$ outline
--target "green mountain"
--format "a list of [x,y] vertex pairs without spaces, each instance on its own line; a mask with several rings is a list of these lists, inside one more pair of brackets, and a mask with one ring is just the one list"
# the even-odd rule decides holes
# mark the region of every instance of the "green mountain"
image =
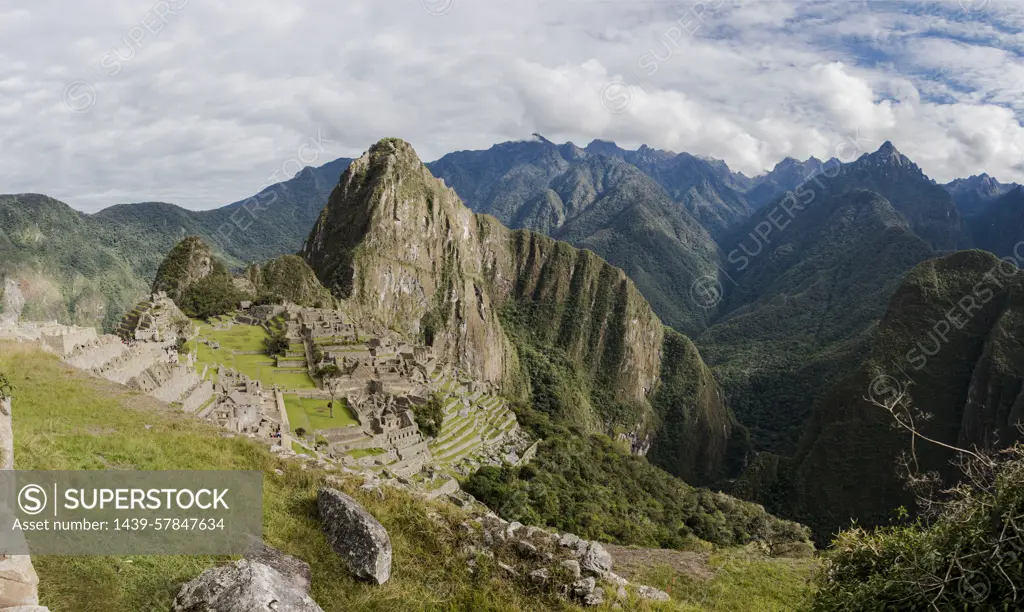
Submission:
[[[571,144],[557,145],[538,137],[535,141],[502,143],[486,151],[465,151],[450,154],[429,165],[430,170],[454,189],[474,211],[490,214],[509,227],[536,230],[579,247],[590,249],[627,273],[663,320],[675,329],[695,334],[705,327],[714,313],[691,300],[690,290],[696,280],[716,274],[717,248],[709,234],[682,204],[674,201],[662,186],[636,166],[615,156],[592,154]],[[684,189],[680,183],[681,195],[697,208],[710,206],[711,195],[700,191],[700,186]],[[706,180],[716,180],[709,170]]]
[[[1024,274],[983,251],[965,251],[924,262],[913,269],[896,290],[872,338],[867,358],[819,399],[802,443],[790,464],[784,464],[773,474],[759,474],[761,495],[776,502],[772,507],[788,516],[802,518],[821,536],[847,526],[851,518],[866,526],[889,523],[897,506],[914,507],[914,499],[898,476],[899,454],[911,451],[910,434],[892,426],[892,416],[871,401],[883,402],[905,392],[921,415],[915,421],[923,434],[941,443],[965,448],[1002,446],[1020,438],[1016,424],[1024,415],[1021,394],[1024,380]],[[919,471],[936,471],[950,481],[955,475],[952,450],[918,440],[915,450]]]
[[507,395],[530,401],[557,422],[568,422],[590,433],[636,432],[641,436],[671,422],[675,432],[662,438],[667,446],[699,439],[702,446],[680,449],[675,471],[706,479],[724,472],[728,453],[744,455],[742,432],[722,402],[695,349],[679,349],[677,334],[666,334],[660,321],[627,275],[592,253],[528,230],[509,230],[492,217],[471,212],[451,189],[432,176],[407,143],[394,139],[382,141],[350,165],[300,252],[324,284],[362,317],[431,342],[436,351],[480,379],[499,383]]
[[37,194],[0,195],[0,276],[3,280],[4,298],[0,303],[9,310],[19,308],[26,319],[51,319],[112,329],[123,314],[145,294],[165,254],[185,236],[199,236],[221,256],[228,267],[239,268],[248,263],[296,252],[349,160],[340,159],[317,168],[305,168],[291,180],[271,186],[247,200],[209,211],[191,211],[166,203],[120,204],[90,215],[77,212],[62,202]]
[[698,338],[698,345],[726,393],[730,406],[750,431],[758,449],[790,455],[796,447],[816,397],[834,380],[857,365],[864,354],[869,332],[883,314],[886,301],[904,273],[933,254],[927,244],[912,232],[909,225],[888,200],[873,192],[856,190],[830,195],[826,193],[791,219],[788,226],[755,249],[753,239],[746,238],[750,254],[762,249],[760,256],[750,256],[747,269],[731,274],[736,283],[722,305],[726,315]]
[[678,202],[716,238],[747,219],[752,212],[741,192],[743,187],[749,187],[745,177],[733,175],[722,161],[704,159],[685,153],[677,154],[650,148],[645,145],[634,151],[622,149],[613,143],[594,141],[585,149],[589,153],[617,158],[635,166],[656,181],[674,201]]

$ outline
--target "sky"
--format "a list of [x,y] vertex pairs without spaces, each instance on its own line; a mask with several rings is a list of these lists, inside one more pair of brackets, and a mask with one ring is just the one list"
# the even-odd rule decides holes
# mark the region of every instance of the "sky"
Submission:
[[1024,0],[291,0],[284,2],[253,0],[10,0],[0,6],[0,193],[42,192],[87,212],[125,202],[164,201],[198,210],[238,201],[306,166],[359,155],[381,137],[408,139],[426,162],[455,150],[478,149],[540,133],[552,141],[585,144],[596,138],[718,158],[750,176],[766,171],[785,157],[841,157],[872,150],[888,139],[938,182],[985,172],[1005,182],[1024,182]]

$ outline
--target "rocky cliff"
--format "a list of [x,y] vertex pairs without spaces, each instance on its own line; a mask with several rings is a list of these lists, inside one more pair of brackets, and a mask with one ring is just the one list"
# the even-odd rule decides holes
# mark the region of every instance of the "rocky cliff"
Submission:
[[449,187],[429,173],[409,144],[393,138],[379,142],[347,169],[300,253],[325,285],[371,320],[407,333],[421,335],[447,357],[481,379],[502,383],[513,389],[521,380],[518,357],[500,321],[503,311],[514,310],[528,318],[530,341],[557,346],[573,359],[584,363],[591,380],[600,380],[621,401],[644,402],[658,375],[663,335],[661,323],[626,275],[593,254],[532,232],[508,230],[492,217],[472,213]]

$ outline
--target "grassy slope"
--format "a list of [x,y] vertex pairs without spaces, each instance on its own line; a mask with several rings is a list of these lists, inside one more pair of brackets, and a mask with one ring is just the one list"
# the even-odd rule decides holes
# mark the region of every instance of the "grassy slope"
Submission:
[[[385,586],[371,587],[351,579],[319,530],[314,497],[323,472],[303,469],[274,457],[261,446],[246,439],[224,437],[215,427],[169,411],[164,404],[70,369],[48,355],[22,345],[0,344],[0,369],[16,384],[14,405],[17,467],[21,469],[255,469],[265,471],[265,538],[271,544],[312,564],[314,596],[326,612],[365,610],[512,610],[575,609],[483,568],[480,578],[469,577],[460,551],[462,543],[457,526],[464,518],[453,506],[427,502],[387,488],[382,498],[361,492],[354,484],[344,487],[387,527],[395,547],[394,576]],[[41,579],[42,602],[54,612],[166,612],[180,584],[224,559],[205,557],[144,556],[128,557],[72,557],[38,556],[33,559]],[[696,607],[661,604],[632,609],[667,610],[725,610],[728,602],[749,602],[748,610],[778,610],[773,593],[786,593],[792,602],[804,582],[805,566],[790,571],[791,561],[762,560],[749,566],[739,566],[707,583],[710,595]],[[432,510],[440,514],[440,520],[427,516]]]

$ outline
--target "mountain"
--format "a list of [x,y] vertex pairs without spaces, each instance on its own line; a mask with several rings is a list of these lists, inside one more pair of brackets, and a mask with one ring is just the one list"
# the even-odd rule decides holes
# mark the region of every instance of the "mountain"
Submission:
[[[668,420],[686,431],[663,439],[667,445],[703,436],[693,432],[710,432],[705,449],[690,463],[676,470],[708,476],[724,472],[727,452],[742,433],[721,401],[713,379],[706,376],[685,390],[675,378],[703,371],[696,349],[681,354],[666,342],[666,333],[658,317],[627,275],[592,253],[532,231],[507,229],[491,216],[472,213],[453,190],[431,175],[407,143],[391,138],[375,145],[346,171],[300,253],[323,283],[362,317],[430,342],[437,352],[480,379],[500,384],[505,394],[532,401],[553,419],[593,432],[632,431],[643,435]],[[671,365],[665,354],[692,365]]]
[[719,160],[706,160],[686,153],[676,154],[642,146],[636,151],[623,150],[613,143],[594,141],[585,150],[590,153],[614,157],[634,165],[661,185],[673,200],[682,204],[688,213],[696,219],[716,238],[750,216],[751,210],[742,195],[728,183],[736,184],[736,180],[725,164]]
[[[777,474],[776,490],[770,495],[782,500],[786,516],[804,517],[820,536],[848,526],[851,518],[866,526],[885,524],[894,518],[893,509],[902,505],[912,509],[915,501],[898,476],[898,456],[911,450],[909,434],[892,426],[892,416],[871,401],[886,402],[904,391],[918,410],[929,415],[915,420],[923,434],[941,443],[963,448],[1001,446],[1020,438],[1016,425],[1024,416],[1021,391],[1024,386],[1024,275],[1015,267],[1000,263],[993,255],[980,251],[966,251],[923,262],[907,275],[889,301],[887,309],[871,339],[869,353],[860,366],[838,382],[815,404],[812,422],[791,465]],[[914,447],[920,472],[934,470],[949,479],[955,475],[952,450],[919,440]]]
[[155,249],[150,239],[131,235],[122,235],[57,201],[42,195],[0,195],[0,275],[3,279],[3,309],[5,315],[18,314],[30,320],[60,320],[86,324],[101,323],[111,329],[126,309],[147,292],[148,283],[139,271],[149,266],[151,275],[157,267],[145,254]]
[[[654,180],[632,164],[614,155],[595,154],[569,144],[559,145],[540,139],[532,141],[503,143],[484,151],[464,151],[448,154],[428,166],[432,173],[452,187],[473,211],[490,214],[509,227],[536,230],[579,247],[590,249],[627,273],[663,320],[677,330],[694,334],[705,327],[712,314],[689,298],[693,282],[716,273],[717,248],[707,231]],[[651,150],[651,157],[669,155]]]
[[992,200],[974,216],[967,220],[976,245],[1001,257],[1024,255],[1024,248],[1019,246],[1024,238],[1024,187],[1018,186],[1002,196]]
[[[813,156],[804,162],[788,157],[777,163],[772,170],[765,174],[750,179],[751,183],[744,194],[749,206],[756,210],[780,198],[788,192],[807,181],[810,177],[821,173],[825,164]],[[835,164],[839,160],[829,160],[828,164]]]
[[749,428],[756,448],[789,456],[795,451],[816,398],[863,359],[871,330],[883,314],[888,299],[906,272],[937,253],[969,245],[971,241],[948,192],[931,182],[915,165],[889,143],[849,164],[830,162],[781,199],[758,210],[749,221],[728,239],[720,281],[723,297],[717,321],[697,338],[697,345],[725,391],[737,418]]
[[831,194],[823,192],[790,220],[784,230],[758,244],[746,237],[746,253],[764,252],[749,256],[747,269],[731,274],[735,282],[723,303],[724,316],[698,338],[698,345],[726,392],[731,407],[751,431],[759,449],[785,454],[792,454],[809,415],[814,398],[826,388],[827,383],[857,365],[866,347],[867,333],[884,313],[885,303],[904,273],[934,253],[888,200],[871,191],[855,190]]
[[992,201],[1004,195],[1015,188],[1017,184],[1004,184],[984,173],[980,175],[975,175],[965,179],[957,179],[942,186],[951,194],[960,213],[966,218],[973,217],[984,211]]
[[0,272],[8,311],[17,306],[26,319],[51,319],[112,329],[123,314],[145,294],[165,254],[185,236],[200,236],[232,268],[297,251],[349,159],[339,159],[318,168],[305,168],[290,180],[268,187],[252,198],[210,211],[191,211],[166,203],[120,204],[90,215],[77,212],[62,202],[37,194],[0,195]]

